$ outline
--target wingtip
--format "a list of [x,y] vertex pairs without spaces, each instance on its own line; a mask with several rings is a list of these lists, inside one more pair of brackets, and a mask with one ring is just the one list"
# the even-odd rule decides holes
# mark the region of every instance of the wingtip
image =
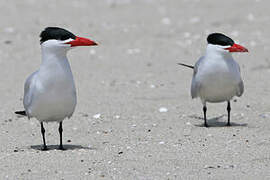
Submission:
[[189,68],[194,69],[194,66],[181,63],[176,63],[179,65],[184,66]]
[[17,112],[13,112],[16,114],[26,116],[26,114],[27,116],[26,111],[15,111]]

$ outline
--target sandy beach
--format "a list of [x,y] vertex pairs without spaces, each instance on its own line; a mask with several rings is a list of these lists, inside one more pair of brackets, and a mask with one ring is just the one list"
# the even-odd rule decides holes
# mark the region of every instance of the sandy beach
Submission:
[[[195,0],[90,0],[71,1],[35,0],[13,1],[1,0],[0,5],[0,36],[0,92],[1,96],[0,123],[0,179],[62,179],[66,180],[85,179],[143,180],[206,179],[270,179],[270,82],[267,78],[270,74],[270,31],[269,0],[229,0],[225,1]],[[24,83],[28,75],[38,69],[41,61],[39,38],[40,33],[46,26],[58,26],[69,30],[77,35],[91,38],[100,44],[95,47],[79,47],[69,52],[68,56],[76,84],[78,100],[76,110],[71,119],[63,121],[63,139],[65,151],[56,150],[59,142],[58,124],[54,123],[45,124],[47,142],[50,151],[41,151],[42,139],[39,122],[34,119],[29,120],[25,117],[15,115],[14,111],[23,109],[22,99]],[[190,96],[190,85],[193,71],[176,64],[180,62],[194,64],[205,52],[207,35],[213,32],[222,32],[249,49],[249,53],[233,54],[240,66],[245,88],[243,96],[232,101],[231,127],[226,127],[227,116],[226,103],[208,104],[208,121],[210,128],[203,127],[203,114],[200,99],[192,100]]]

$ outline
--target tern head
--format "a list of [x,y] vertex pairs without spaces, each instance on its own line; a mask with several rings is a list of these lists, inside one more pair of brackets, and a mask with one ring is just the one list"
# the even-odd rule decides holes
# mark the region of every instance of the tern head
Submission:
[[70,32],[69,31],[62,28],[56,27],[46,27],[40,34],[40,43],[42,47],[47,49],[62,50],[66,51],[72,48],[72,47],[81,46],[93,46],[97,45],[97,43],[90,39],[79,37]]
[[240,45],[235,43],[234,42],[231,38],[223,34],[219,33],[212,33],[207,37],[207,41],[209,45],[213,46],[217,51],[220,51],[226,53],[226,52],[230,53],[237,52],[248,52],[248,49],[243,46]]

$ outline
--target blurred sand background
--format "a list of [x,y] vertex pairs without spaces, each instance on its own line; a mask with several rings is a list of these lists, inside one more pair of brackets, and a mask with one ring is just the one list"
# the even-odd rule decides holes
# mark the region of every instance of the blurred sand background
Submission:
[[[270,82],[268,78],[270,74],[270,34],[269,0],[228,0],[224,1],[200,0],[81,0],[77,1],[55,0],[0,0],[0,83],[1,105],[0,114],[1,118],[0,133],[0,179],[136,179],[140,180],[175,179],[270,179]],[[22,109],[23,85],[27,76],[38,68],[41,60],[40,53],[39,34],[46,26],[57,26],[65,28],[80,36],[92,38],[100,44],[96,47],[80,47],[69,52],[69,58],[77,88],[78,100],[76,111],[71,119],[64,121],[64,145],[69,150],[63,151],[55,150],[59,142],[58,123],[45,124],[47,142],[51,151],[39,151],[42,140],[38,121],[17,116],[12,112]],[[224,127],[227,119],[226,104],[208,104],[208,120],[210,128],[201,127],[203,120],[202,107],[199,100],[192,100],[189,93],[192,71],[177,65],[178,61],[193,64],[205,51],[207,35],[212,32],[223,32],[249,49],[250,53],[233,55],[240,64],[245,85],[245,92],[243,96],[232,103],[232,127]]]

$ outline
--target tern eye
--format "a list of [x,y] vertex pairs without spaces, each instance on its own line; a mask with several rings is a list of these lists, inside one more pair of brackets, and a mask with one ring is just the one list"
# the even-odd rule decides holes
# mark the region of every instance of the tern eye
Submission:
[[65,35],[61,36],[58,40],[67,40],[71,39],[74,40],[76,38],[71,38],[71,37],[67,35]]

